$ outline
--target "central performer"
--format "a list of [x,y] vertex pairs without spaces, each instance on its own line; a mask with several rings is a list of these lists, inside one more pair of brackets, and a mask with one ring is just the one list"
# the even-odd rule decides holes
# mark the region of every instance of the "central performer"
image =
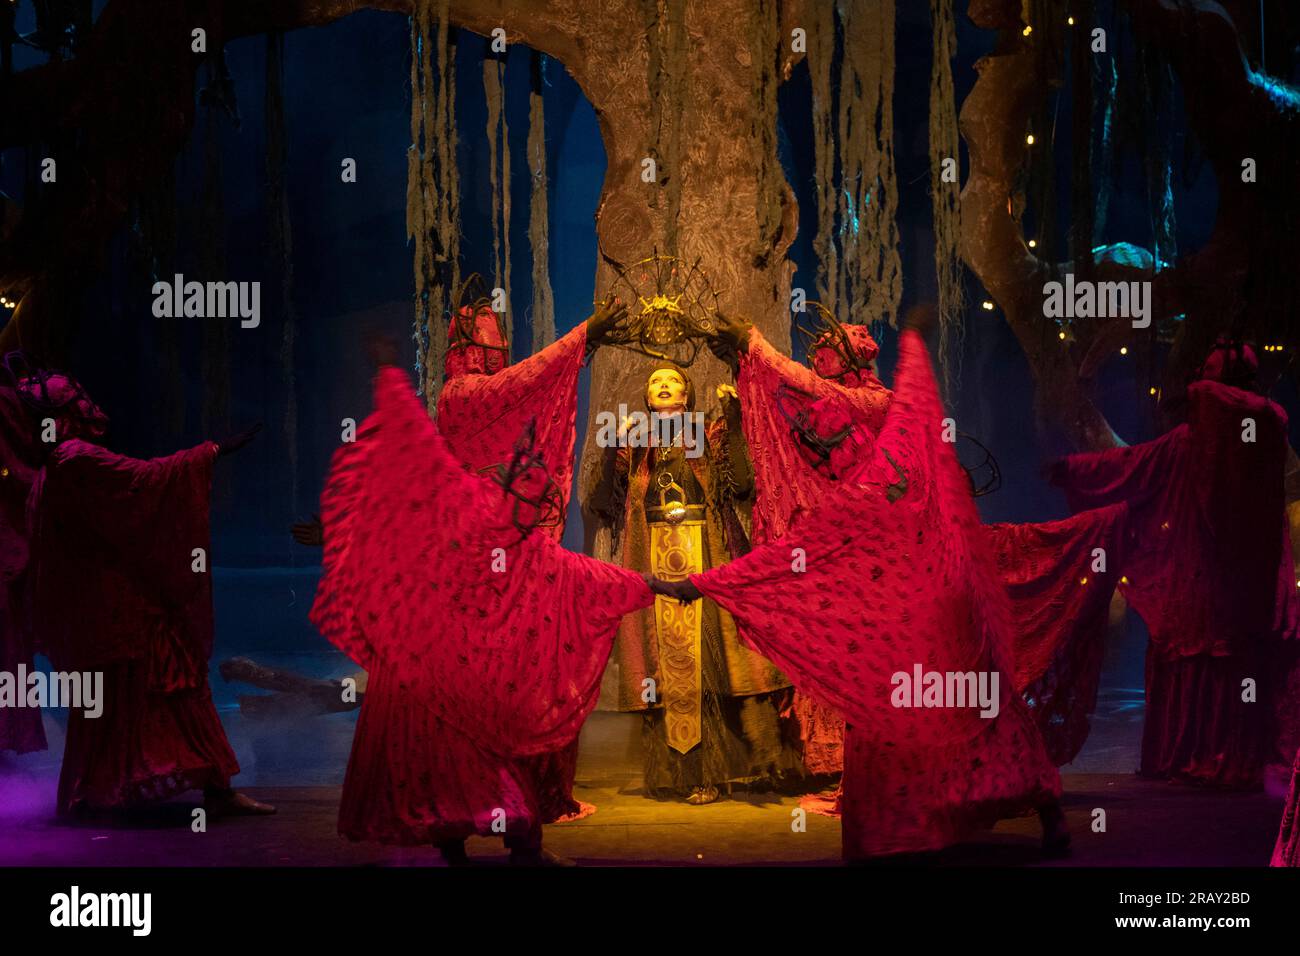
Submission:
[[[683,798],[690,804],[709,804],[738,785],[764,791],[803,773],[796,749],[788,738],[789,682],[771,663],[739,643],[734,618],[709,599],[686,604],[660,597],[653,606],[625,617],[614,649],[618,668],[618,709],[644,712],[645,793],[659,799]],[[623,441],[604,450],[601,475],[587,502],[588,511],[610,524],[623,566],[673,581],[722,565],[750,549],[740,512],[754,490],[753,471],[740,425],[740,408],[733,391],[723,390],[723,414],[704,429],[703,448],[690,445],[698,430],[682,428],[670,442],[656,429],[646,443]],[[663,363],[650,371],[644,395],[646,410],[660,417],[697,414],[694,388],[684,369]]]

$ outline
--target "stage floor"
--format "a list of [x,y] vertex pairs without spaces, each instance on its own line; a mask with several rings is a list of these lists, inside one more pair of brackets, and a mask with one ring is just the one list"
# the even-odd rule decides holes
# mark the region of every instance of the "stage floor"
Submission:
[[[46,715],[49,752],[0,759],[0,865],[102,865],[366,866],[441,865],[433,848],[397,849],[349,842],[336,835],[336,813],[356,714],[251,719],[230,699],[221,715],[243,769],[235,785],[279,807],[276,817],[212,822],[206,834],[191,833],[190,820],[197,793],[116,824],[65,826],[51,817],[63,740],[61,722]],[[1067,859],[1044,861],[1037,850],[1039,831],[1036,817],[1003,821],[994,830],[930,859],[936,865],[1215,866],[1266,866],[1280,821],[1286,780],[1276,778],[1264,793],[1232,794],[1140,779],[1133,775],[1141,724],[1141,697],[1130,691],[1103,690],[1085,751],[1064,771],[1065,807],[1075,846]],[[839,820],[808,813],[805,833],[791,829],[798,797],[742,794],[702,807],[648,799],[640,793],[640,719],[637,715],[596,712],[582,729],[575,795],[599,809],[584,820],[546,827],[547,846],[585,865],[839,865],[841,856]],[[500,840],[471,839],[470,855],[485,862],[505,863]],[[1105,832],[1093,832],[1094,810],[1105,810]]]
[[[279,806],[277,816],[212,822],[206,834],[190,832],[190,804],[182,799],[115,825],[61,825],[36,807],[18,816],[9,808],[0,821],[0,865],[99,866],[403,866],[442,865],[432,848],[399,849],[350,843],[336,835],[338,786],[249,788],[250,794]],[[990,832],[932,858],[934,865],[1089,866],[1263,866],[1267,863],[1281,814],[1281,800],[1264,794],[1225,794],[1136,779],[1133,775],[1067,774],[1065,807],[1075,845],[1065,860],[1043,861],[1037,850],[1038,825],[1034,817],[1003,822]],[[576,789],[577,796],[598,806],[598,812],[580,821],[546,827],[546,844],[557,852],[590,866],[647,865],[769,865],[828,866],[840,863],[839,822],[809,813],[806,832],[791,831],[796,798],[725,800],[703,808],[651,800],[607,782],[587,780]],[[470,855],[485,863],[505,863],[501,841],[478,837],[470,842]],[[1106,810],[1106,833],[1092,832],[1095,808]]]

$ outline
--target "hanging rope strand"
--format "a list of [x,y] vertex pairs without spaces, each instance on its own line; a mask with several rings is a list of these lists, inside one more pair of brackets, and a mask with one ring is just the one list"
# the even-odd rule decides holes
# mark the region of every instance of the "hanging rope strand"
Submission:
[[533,262],[532,275],[533,294],[532,313],[532,348],[535,353],[556,340],[553,296],[549,276],[549,230],[548,183],[543,92],[545,57],[534,51],[530,65],[530,108],[527,144],[531,185],[529,219],[529,239]]
[[959,247],[961,228],[959,182],[943,182],[944,161],[959,162],[958,126],[951,62],[956,53],[956,31],[951,0],[931,0],[933,46],[929,114],[929,137],[933,225],[935,237],[935,261],[939,319],[938,361],[944,387],[950,392],[960,384],[960,362],[963,339],[964,295]]

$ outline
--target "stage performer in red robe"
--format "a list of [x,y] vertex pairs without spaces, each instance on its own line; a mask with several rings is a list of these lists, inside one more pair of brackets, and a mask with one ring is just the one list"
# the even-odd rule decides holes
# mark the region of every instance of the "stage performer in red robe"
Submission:
[[1043,821],[1045,846],[1055,851],[1069,842],[1059,804],[1060,782],[1027,709],[1013,687],[1014,634],[1006,595],[971,497],[969,480],[942,434],[943,413],[922,336],[911,327],[902,334],[893,403],[871,451],[824,500],[793,525],[784,537],[726,565],[673,584],[654,582],[656,591],[690,601],[703,593],[733,614],[745,639],[789,674],[797,687],[847,717],[842,801],[844,856],[851,860],[938,849],[960,841],[977,826],[1036,809]]
[[1152,442],[1066,457],[1049,468],[1051,480],[1065,489],[1072,507],[1087,508],[1126,500],[1130,507],[1127,581],[1121,589],[1149,629],[1146,671],[1146,710],[1140,774],[1233,789],[1259,788],[1266,762],[1279,759],[1274,744],[1280,729],[1275,718],[1294,654],[1296,631],[1293,570],[1284,501],[1287,419],[1281,408],[1254,390],[1257,365],[1252,349],[1222,338],[1187,391],[1187,421]]
[[[20,666],[32,671],[33,649],[25,599],[25,585],[29,554],[26,512],[26,501],[40,464],[43,449],[37,435],[38,409],[28,404],[19,388],[19,376],[29,368],[20,352],[7,355],[0,371],[0,673],[15,674]],[[40,708],[30,707],[0,707],[0,752],[9,751],[19,754],[46,749]]]
[[[809,368],[782,354],[749,322],[721,315],[714,351],[735,368],[742,424],[755,474],[751,538],[756,545],[781,539],[796,520],[838,489],[843,470],[868,454],[885,420],[892,394],[877,378],[874,364],[879,348],[864,325],[833,325],[809,345]],[[800,734],[804,767],[813,776],[839,775],[843,764],[843,717],[808,695],[795,690],[793,708]],[[833,796],[805,802],[808,809],[834,814],[837,801]]]
[[[756,545],[781,539],[801,516],[837,490],[845,473],[870,454],[893,397],[874,371],[878,347],[865,325],[841,325],[829,317],[808,335],[808,368],[777,351],[749,322],[719,315],[716,353],[736,366],[744,427],[757,479],[752,531]],[[1110,598],[1120,574],[1119,552],[1122,504],[1060,521],[1037,524],[1003,524],[984,526],[1012,604],[1012,620],[1016,622],[1015,687],[1026,699],[1057,766],[1071,761],[1085,742],[1099,681]],[[815,774],[836,774],[842,769],[843,717],[799,691],[795,697],[806,768]],[[837,801],[816,797],[804,801],[807,809],[834,814]]]
[[207,673],[213,638],[209,535],[209,497],[213,465],[218,457],[236,451],[252,439],[257,427],[218,443],[210,441],[159,459],[139,460],[114,453],[100,445],[108,420],[79,384],[63,374],[39,372],[23,380],[22,388],[32,402],[49,410],[41,426],[57,440],[31,490],[28,516],[31,529],[32,620],[36,644],[59,671],[103,672],[102,714],[94,718],[76,707],[70,710],[57,801],[58,814],[121,809],[164,799],[190,789],[203,789],[208,810],[221,814],[264,814],[275,810],[231,789],[229,779],[240,771],[210,696]]
[[439,846],[449,863],[466,863],[464,840],[471,835],[503,836],[517,864],[561,862],[540,846],[546,813],[534,761],[570,747],[598,696],[600,679],[621,615],[653,599],[642,576],[564,550],[546,529],[534,479],[548,471],[526,438],[492,477],[468,469],[427,415],[405,374],[393,366],[397,350],[389,343],[379,345],[374,414],[360,427],[357,440],[337,451],[322,500],[324,572],[310,617],[322,634],[370,672],[340,809],[340,832],[355,839]]
[[[590,318],[547,347],[513,366],[509,364],[509,346],[502,319],[483,296],[474,302],[461,306],[450,325],[444,384],[437,405],[438,428],[454,454],[473,469],[482,470],[507,462],[525,426],[535,429],[535,449],[563,497],[543,531],[559,541],[563,533],[573,474],[578,378],[585,359],[626,312],[616,299],[600,305]],[[579,744],[575,738],[563,751],[530,759],[542,804],[544,823],[578,820],[595,812],[595,807],[572,796]]]

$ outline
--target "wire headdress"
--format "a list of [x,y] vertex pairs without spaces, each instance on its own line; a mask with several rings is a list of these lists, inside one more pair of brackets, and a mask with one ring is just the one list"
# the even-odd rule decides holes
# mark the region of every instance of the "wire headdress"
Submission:
[[816,354],[819,350],[829,349],[836,353],[841,361],[841,370],[837,373],[825,376],[838,381],[857,371],[871,369],[871,359],[865,358],[853,345],[849,332],[830,310],[819,301],[805,301],[805,317],[811,310],[812,320],[805,322],[796,317],[794,324],[795,333],[803,348],[806,363],[813,368]]
[[714,334],[718,296],[697,260],[689,265],[678,257],[662,255],[656,253],[625,268],[620,267],[609,293],[628,302],[628,315],[609,339],[610,344],[686,368],[694,362],[699,353],[702,341]]

